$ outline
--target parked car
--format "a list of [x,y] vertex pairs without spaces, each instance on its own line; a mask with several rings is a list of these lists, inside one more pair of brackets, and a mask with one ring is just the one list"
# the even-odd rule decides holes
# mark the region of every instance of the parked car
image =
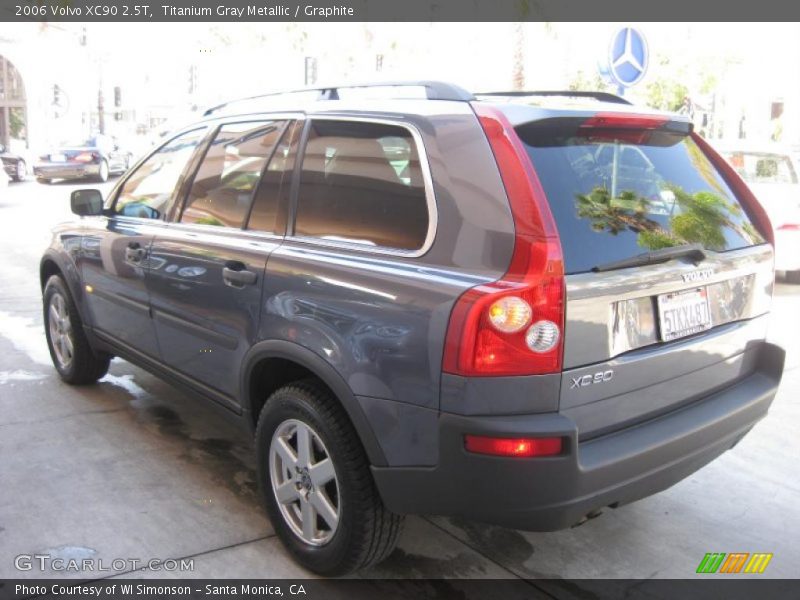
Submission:
[[23,181],[28,175],[27,163],[24,157],[18,154],[12,152],[0,143],[0,158],[4,171],[12,181],[18,182]]
[[132,160],[132,153],[128,150],[120,147],[115,138],[103,135],[97,135],[82,142],[74,144],[65,144],[40,157],[39,162],[35,165],[33,170],[37,180],[41,183],[49,183],[56,179],[78,179],[90,177],[102,182],[106,182],[111,174],[121,174],[126,171]]
[[74,192],[70,202],[80,220],[57,227],[41,262],[45,330],[53,362],[64,382],[86,385],[104,376],[112,356],[122,357],[209,401],[255,438],[259,481],[266,509],[278,536],[300,563],[319,574],[338,575],[376,563],[392,552],[406,514],[451,515],[519,529],[547,531],[566,528],[677,483],[733,446],[767,413],[781,379],[785,352],[765,340],[774,279],[771,229],[766,214],[737,174],[693,129],[686,117],[631,106],[618,96],[572,92],[474,95],[449,83],[416,82],[395,99],[393,86],[360,99],[340,99],[341,88],[320,89],[317,99],[301,100],[296,93],[225,104],[169,138],[131,168],[105,199],[91,188]]
[[769,215],[775,231],[775,258],[777,270],[786,272],[787,280],[792,283],[800,283],[800,182],[798,178],[798,164],[791,151],[776,145],[757,145],[743,142],[722,145],[721,151],[738,173],[747,183],[759,199]]

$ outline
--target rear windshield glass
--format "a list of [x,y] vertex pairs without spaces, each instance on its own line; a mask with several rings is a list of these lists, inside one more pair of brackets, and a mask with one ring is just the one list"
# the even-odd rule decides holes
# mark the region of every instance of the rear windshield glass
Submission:
[[580,129],[581,119],[555,118],[535,122],[518,127],[517,132],[524,143],[545,191],[559,230],[567,273],[586,272],[599,265],[623,259],[652,250],[699,242],[707,249],[720,252],[738,249],[764,241],[725,182],[697,145],[685,134],[665,132],[608,132]]
[[775,183],[794,184],[798,182],[797,176],[791,160],[788,156],[779,154],[754,152],[734,152],[723,153],[731,164],[746,182],[758,184]]

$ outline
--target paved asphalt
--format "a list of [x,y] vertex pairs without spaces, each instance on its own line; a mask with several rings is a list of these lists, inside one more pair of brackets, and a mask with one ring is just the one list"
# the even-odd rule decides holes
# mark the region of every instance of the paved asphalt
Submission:
[[[77,388],[62,384],[51,365],[42,328],[37,263],[54,224],[70,218],[68,194],[78,186],[67,184],[42,185],[28,180],[0,192],[0,578],[62,576],[89,578],[113,576],[160,577],[180,574],[126,568],[93,574],[15,569],[15,556],[45,553],[55,557],[111,560],[193,558],[193,577],[278,577],[311,576],[293,563],[276,538],[257,496],[251,444],[200,403],[125,361],[114,360],[110,374],[97,385]],[[771,552],[775,555],[762,577],[797,577],[800,560],[800,435],[800,287],[780,283],[776,290],[770,335],[789,351],[784,383],[770,413],[737,447],[699,472],[661,494],[604,514],[580,527],[555,533],[525,533],[448,518],[409,517],[399,548],[385,563],[359,576],[399,578],[690,578],[706,552]]]

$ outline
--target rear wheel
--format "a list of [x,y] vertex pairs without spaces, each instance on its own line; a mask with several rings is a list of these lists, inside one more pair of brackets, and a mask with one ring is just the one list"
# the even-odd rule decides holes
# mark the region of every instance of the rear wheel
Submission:
[[395,546],[402,527],[403,517],[390,512],[384,506],[375,487],[366,457],[355,430],[337,400],[317,382],[309,379],[277,390],[267,401],[260,416],[256,434],[256,446],[258,457],[258,479],[272,524],[283,543],[302,565],[319,574],[330,576],[341,575],[377,563],[389,555]]
[[109,167],[107,161],[102,160],[100,164],[99,169],[97,176],[98,181],[103,183],[107,181],[109,177]]
[[95,352],[91,347],[84,331],[80,316],[63,279],[56,274],[49,278],[45,287],[43,302],[45,331],[51,358],[60,376],[65,382],[76,385],[93,383],[106,374],[110,363],[110,356]]
[[13,176],[14,181],[19,182],[24,180],[27,176],[27,167],[26,163],[22,160],[17,162],[14,178]]

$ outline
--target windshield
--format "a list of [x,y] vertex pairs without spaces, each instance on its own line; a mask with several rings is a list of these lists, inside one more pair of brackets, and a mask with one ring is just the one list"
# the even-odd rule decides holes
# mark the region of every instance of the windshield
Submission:
[[667,132],[626,132],[624,141],[601,132],[589,134],[579,127],[583,119],[556,118],[539,121],[518,127],[517,132],[524,143],[545,191],[559,230],[567,273],[585,272],[600,264],[624,259],[652,250],[696,243],[710,250],[721,252],[763,243],[764,239],[755,228],[732,192],[699,147],[687,135]]

